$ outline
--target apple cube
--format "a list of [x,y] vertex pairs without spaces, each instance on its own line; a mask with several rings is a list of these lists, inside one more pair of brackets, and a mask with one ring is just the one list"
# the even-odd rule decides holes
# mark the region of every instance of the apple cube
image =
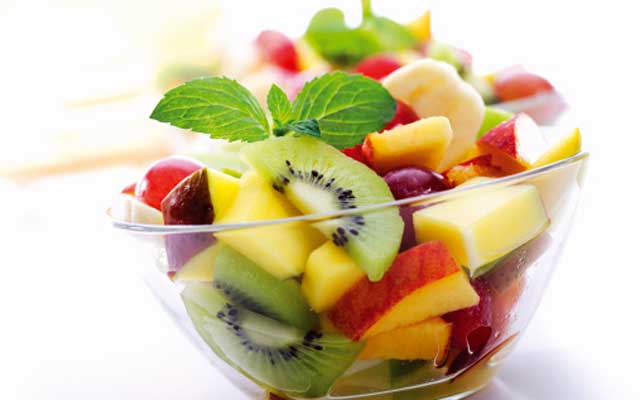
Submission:
[[535,121],[525,114],[520,113],[513,118],[497,126],[488,132],[478,140],[477,145],[482,152],[492,155],[492,160],[493,164],[501,168],[508,174],[518,173],[531,168],[535,162],[544,152],[548,146],[546,141]]
[[329,241],[312,252],[307,262],[301,288],[307,300],[314,311],[319,312],[325,311],[333,306],[346,291],[366,276],[364,272],[342,248]]
[[379,174],[383,174],[393,169],[408,166],[419,166],[434,170],[438,168],[444,156],[452,137],[451,126],[447,118],[439,116],[422,119],[406,125],[401,125],[380,134],[376,133],[369,134],[365,139],[363,151],[369,165]]
[[493,189],[482,189],[471,195],[456,198],[426,207],[414,214],[414,225],[418,242],[426,242],[437,240],[444,242],[458,263],[468,268],[472,273],[480,267],[505,255],[538,235],[548,226],[549,221],[543,204],[535,186],[529,185],[522,185]]
[[581,134],[579,129],[575,128],[567,135],[563,136],[552,144],[535,162],[533,166],[535,168],[550,164],[572,156],[580,152],[582,139],[581,138]]
[[[321,233],[304,222],[291,222],[293,223],[269,225],[257,227],[222,231],[215,236],[278,278],[285,279],[299,275],[304,271],[308,257],[312,251],[325,241]],[[253,172],[249,172],[244,174],[240,180],[240,188],[236,198],[232,205],[216,222],[220,224],[229,224],[260,221],[292,217],[299,214],[293,206],[287,201],[285,197],[273,189],[270,183]]]
[[416,246],[399,254],[393,264],[380,281],[372,282],[365,278],[361,280],[344,294],[329,312],[329,318],[337,328],[354,340],[365,339],[453,311],[475,305],[480,299],[470,284],[466,275],[456,263],[444,243],[435,241]]
[[365,347],[359,357],[364,360],[379,359],[412,360],[433,360],[439,364],[446,356],[452,329],[450,324],[439,318],[432,318],[422,322],[383,333],[369,338]]

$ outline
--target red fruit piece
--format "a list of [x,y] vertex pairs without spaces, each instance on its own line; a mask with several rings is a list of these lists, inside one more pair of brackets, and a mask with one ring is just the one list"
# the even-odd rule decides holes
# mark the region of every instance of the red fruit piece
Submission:
[[174,157],[170,157],[156,162],[151,165],[137,184],[135,191],[136,197],[146,204],[161,211],[161,203],[165,196],[180,182],[185,178],[194,172],[203,167],[200,163],[186,158]]
[[123,194],[128,194],[134,196],[135,196],[135,189],[138,183],[134,182],[124,187],[121,192]]
[[293,41],[288,37],[282,33],[272,30],[265,30],[260,33],[256,40],[257,47],[261,55],[266,61],[286,70],[295,72],[300,70],[298,62],[298,55]]
[[387,172],[384,176],[384,179],[393,194],[395,199],[398,200],[417,196],[434,192],[444,191],[450,188],[448,182],[443,176],[436,172],[425,168],[413,167],[405,167]]
[[[491,332],[493,315],[492,310],[492,294],[491,289],[488,284],[481,280],[474,280],[472,285],[480,298],[479,303],[475,306],[449,313],[443,316],[444,320],[453,324],[451,339],[451,345],[455,348],[464,349],[471,354],[481,351],[486,343]],[[489,335],[485,334],[488,329]],[[484,341],[485,335],[487,340]]]
[[502,101],[507,101],[525,98],[541,93],[552,91],[554,89],[550,82],[544,78],[526,71],[521,68],[510,68],[498,74],[495,80],[495,92],[497,97]]
[[350,148],[346,148],[342,150],[342,153],[353,159],[362,163],[366,165],[368,165],[365,156],[363,152],[363,144],[359,144],[355,146]]
[[387,55],[375,55],[364,59],[356,66],[355,71],[373,79],[380,80],[401,67],[402,65],[394,57]]
[[419,117],[411,107],[402,101],[396,100],[397,105],[396,112],[393,119],[386,124],[384,130],[389,130],[397,126],[401,125],[405,125],[419,120]]

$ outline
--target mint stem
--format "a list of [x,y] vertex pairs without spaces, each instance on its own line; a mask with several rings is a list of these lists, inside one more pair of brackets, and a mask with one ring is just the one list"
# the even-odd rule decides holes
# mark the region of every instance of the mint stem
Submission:
[[362,8],[362,13],[363,19],[366,19],[372,16],[371,1],[372,0],[361,0]]

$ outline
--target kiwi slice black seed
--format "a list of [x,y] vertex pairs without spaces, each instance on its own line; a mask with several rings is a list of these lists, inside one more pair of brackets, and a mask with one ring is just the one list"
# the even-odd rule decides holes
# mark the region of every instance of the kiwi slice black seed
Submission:
[[265,386],[294,396],[309,397],[321,397],[325,395],[335,380],[347,370],[363,347],[362,343],[353,342],[339,334],[327,334],[317,331],[304,331],[248,310],[242,306],[233,304],[216,289],[209,285],[197,283],[188,285],[183,291],[181,295],[188,309],[206,310],[207,315],[192,321],[205,341],[214,345],[234,367]]
[[[395,201],[383,179],[365,165],[346,156],[336,149],[323,142],[308,136],[286,136],[249,144],[242,148],[241,153],[256,170],[266,178],[270,179],[275,189],[281,192],[304,214],[312,214],[348,210]],[[380,280],[393,261],[399,249],[403,231],[403,223],[397,207],[388,207],[383,209],[320,221],[312,225],[338,246],[343,247],[361,267],[372,281]]]
[[281,281],[244,256],[228,246],[223,245],[216,259],[216,267],[214,277],[214,287],[219,290],[231,301],[247,309],[303,330],[310,330],[318,325],[318,316],[311,310],[300,289],[300,284],[294,280]]

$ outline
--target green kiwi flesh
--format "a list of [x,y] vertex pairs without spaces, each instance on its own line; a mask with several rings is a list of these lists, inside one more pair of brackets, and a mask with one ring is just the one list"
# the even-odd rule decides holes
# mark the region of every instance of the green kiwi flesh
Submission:
[[228,246],[223,245],[216,259],[216,267],[214,275],[214,287],[219,290],[234,303],[240,305],[249,310],[303,330],[310,330],[318,325],[318,317],[311,309],[301,292],[299,283],[294,280],[281,281],[244,256]]
[[[395,201],[383,179],[365,165],[346,156],[330,145],[308,136],[286,136],[249,144],[241,148],[241,153],[252,167],[272,182],[274,188],[283,193],[303,214],[313,214],[355,209]],[[382,209],[318,221],[312,225],[338,246],[343,247],[367,274],[371,281],[379,281],[391,265],[399,249],[403,230],[403,223],[397,207],[387,207]]]
[[220,351],[232,366],[266,387],[295,396],[315,398],[324,396],[336,379],[342,375],[353,362],[364,345],[353,342],[339,334],[326,334],[316,331],[304,331],[253,312],[233,303],[212,286],[200,283],[187,285],[181,295],[187,308],[206,310],[206,315],[193,321],[198,331],[206,342],[215,346],[214,351]]

